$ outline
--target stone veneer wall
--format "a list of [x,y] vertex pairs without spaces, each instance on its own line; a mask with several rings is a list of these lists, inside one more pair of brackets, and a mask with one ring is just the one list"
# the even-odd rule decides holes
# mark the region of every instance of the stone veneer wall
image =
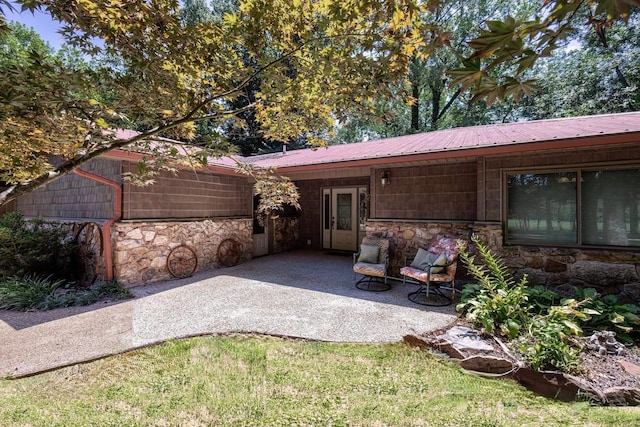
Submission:
[[[401,277],[399,272],[404,263],[404,256],[413,256],[417,251],[418,247],[427,248],[431,242],[439,236],[458,238],[469,241],[471,234],[471,224],[464,222],[457,223],[451,222],[435,222],[389,221],[375,221],[369,220],[366,224],[366,234],[373,236],[386,238],[390,240],[390,263],[389,276]],[[459,264],[458,273],[462,270]],[[456,274],[464,276],[464,272]]]
[[251,259],[253,249],[252,236],[252,219],[211,219],[196,221],[173,222],[167,221],[127,222],[115,223],[113,227],[115,277],[121,284],[128,286],[173,278],[166,267],[166,259],[172,249],[181,245],[187,245],[195,251],[198,259],[197,271],[209,270],[219,266],[217,251],[219,243],[226,238],[233,238],[240,243],[244,254],[242,261]]
[[598,249],[542,247],[532,246],[502,246],[502,231],[501,224],[474,225],[474,233],[484,241],[492,251],[500,256],[517,278],[527,273],[529,285],[541,284],[556,291],[563,297],[574,297],[576,288],[594,288],[603,295],[612,294],[618,295],[620,303],[640,303],[640,253],[630,251]]
[[[563,248],[524,246],[503,246],[502,228],[500,223],[477,224],[465,223],[443,223],[392,221],[367,221],[366,234],[390,239],[390,275],[397,277],[405,255],[414,255],[418,247],[428,247],[432,240],[440,236],[459,238],[469,241],[472,234],[478,235],[489,248],[502,259],[515,276],[519,278],[524,274],[528,275],[530,285],[542,284],[558,292],[561,297],[574,297],[576,288],[594,287],[602,295],[613,294],[618,295],[620,303],[640,303],[640,252],[576,248]],[[457,276],[463,281],[473,281],[466,274],[466,269],[459,264]]]
[[300,234],[300,221],[298,217],[280,217],[272,221],[274,230],[273,253],[275,254],[288,251],[297,248]]

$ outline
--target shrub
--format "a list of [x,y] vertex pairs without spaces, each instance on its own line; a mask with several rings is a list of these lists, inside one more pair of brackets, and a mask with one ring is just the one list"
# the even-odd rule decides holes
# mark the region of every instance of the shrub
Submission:
[[557,297],[555,293],[540,286],[527,287],[527,276],[516,282],[511,276],[503,262],[493,255],[477,237],[473,235],[472,239],[483,262],[479,265],[475,264],[475,256],[471,256],[466,250],[461,249],[460,256],[472,276],[477,279],[478,283],[465,288],[462,293],[462,301],[457,307],[471,323],[482,327],[489,333],[495,331],[513,341],[516,351],[520,352],[525,361],[535,370],[554,369],[571,372],[578,369],[578,356],[581,350],[580,344],[573,338],[582,334],[580,322],[589,322],[592,317],[602,314],[587,305],[588,301],[564,300],[558,305],[553,305]]
[[129,290],[122,288],[118,281],[101,282],[97,283],[90,288],[78,288],[70,285],[62,280],[54,280],[51,276],[47,277],[32,275],[21,277],[12,277],[0,282],[0,309],[17,310],[48,310],[63,307],[90,305],[104,298],[108,298],[116,300],[131,298],[132,294]]
[[478,281],[479,291],[474,297],[470,297],[456,307],[457,310],[466,313],[466,318],[473,324],[480,325],[490,334],[496,329],[500,334],[512,339],[517,336],[523,325],[527,325],[530,308],[526,291],[525,293],[526,276],[516,283],[502,261],[493,255],[490,251],[477,237],[473,235],[472,240],[475,244],[483,264],[479,265],[475,264],[475,256],[470,255],[466,250],[462,249],[460,255],[470,274]]
[[634,304],[618,304],[618,299],[616,295],[607,295],[603,297],[593,288],[587,288],[585,289],[578,289],[577,294],[580,299],[583,300],[583,305],[595,313],[591,318],[583,322],[582,326],[585,331],[589,333],[600,330],[613,330],[621,341],[632,344],[633,340],[631,334],[634,330],[637,331],[640,326],[640,307]]
[[57,278],[63,278],[62,273],[69,271],[70,255],[73,250],[73,244],[65,239],[67,232],[63,226],[46,223],[40,219],[26,221],[20,212],[10,212],[0,218],[0,279],[29,274],[34,274],[42,276],[53,276]]
[[17,310],[27,310],[37,308],[53,295],[55,290],[64,285],[64,281],[58,280],[53,280],[51,276],[45,277],[31,274],[21,277],[12,277],[0,283],[0,309]]

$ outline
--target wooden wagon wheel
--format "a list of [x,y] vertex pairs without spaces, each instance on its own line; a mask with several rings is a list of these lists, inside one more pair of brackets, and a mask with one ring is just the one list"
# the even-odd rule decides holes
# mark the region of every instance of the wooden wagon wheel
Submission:
[[198,262],[197,256],[195,252],[191,247],[184,245],[172,249],[167,258],[166,264],[168,270],[173,277],[180,278],[184,278],[192,276],[197,268]]
[[102,264],[103,248],[103,243],[101,230],[98,224],[92,222],[88,222],[81,225],[75,236],[75,241],[78,247],[78,268],[79,284],[82,286],[89,286],[95,282],[98,276]]
[[243,255],[242,247],[239,242],[231,238],[227,238],[220,243],[217,253],[219,262],[224,266],[229,267],[237,265],[240,261]]

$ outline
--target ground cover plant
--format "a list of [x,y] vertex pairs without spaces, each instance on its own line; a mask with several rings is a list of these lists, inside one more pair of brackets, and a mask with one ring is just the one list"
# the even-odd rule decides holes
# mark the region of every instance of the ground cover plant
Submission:
[[101,299],[122,299],[131,297],[130,292],[123,288],[115,281],[97,282],[88,287],[78,287],[75,278],[74,255],[77,251],[77,244],[68,237],[68,229],[59,224],[47,223],[40,219],[27,220],[18,212],[10,212],[0,218],[0,309],[19,310],[44,310],[75,305],[89,305]]
[[493,380],[462,373],[457,366],[432,353],[402,344],[343,344],[297,341],[266,337],[236,335],[223,337],[202,337],[175,341],[23,379],[0,381],[0,426],[184,426],[514,426],[564,425],[571,426],[602,426],[633,425],[640,415],[639,408],[612,408],[594,407],[585,402],[566,404],[537,396],[509,380]]
[[460,256],[470,274],[478,281],[464,290],[457,308],[470,323],[490,334],[495,334],[509,340],[509,347],[535,370],[556,370],[572,373],[580,372],[579,357],[583,345],[577,338],[583,335],[584,331],[608,330],[617,332],[620,339],[629,344],[634,343],[629,333],[640,326],[639,307],[633,304],[619,305],[615,296],[601,297],[592,289],[579,290],[577,299],[568,298],[557,301],[557,295],[541,286],[528,287],[526,275],[516,282],[505,265],[476,235],[472,239],[475,245],[480,260],[463,248]]

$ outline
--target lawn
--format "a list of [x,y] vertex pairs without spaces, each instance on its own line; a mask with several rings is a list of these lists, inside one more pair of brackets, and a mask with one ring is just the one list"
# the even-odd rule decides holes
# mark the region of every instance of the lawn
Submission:
[[426,351],[399,344],[341,344],[309,342],[237,335],[224,337],[205,337],[174,341],[85,364],[70,367],[28,378],[0,381],[0,426],[354,426],[539,426],[543,425],[606,426],[638,425],[640,408],[594,407],[585,402],[569,404],[557,402],[534,395],[510,380],[491,380],[463,373],[454,364]]

